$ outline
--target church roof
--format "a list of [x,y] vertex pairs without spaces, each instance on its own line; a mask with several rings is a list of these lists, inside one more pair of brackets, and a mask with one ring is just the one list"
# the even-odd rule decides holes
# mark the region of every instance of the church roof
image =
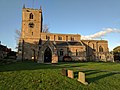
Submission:
[[82,46],[81,42],[69,42],[68,41],[69,45],[81,46]]
[[73,41],[68,42],[62,41],[56,41],[56,45],[59,46],[70,46],[68,45],[73,46],[82,46],[82,43],[81,42]]

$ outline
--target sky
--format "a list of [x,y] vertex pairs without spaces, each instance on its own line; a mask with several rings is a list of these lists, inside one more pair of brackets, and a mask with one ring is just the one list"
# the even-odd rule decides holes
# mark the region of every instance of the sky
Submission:
[[[47,24],[51,33],[59,33],[68,34],[66,33],[73,34],[79,34],[83,36],[87,36],[96,34],[96,33],[100,32],[109,28],[111,29],[115,29],[120,30],[120,0],[0,0],[0,12],[1,10],[0,17],[0,38],[1,44],[5,45],[13,50],[16,50],[17,43],[16,40],[16,36],[17,36],[15,32],[17,30],[21,30],[22,16],[22,8],[25,3],[26,8],[32,8],[39,9],[41,5],[42,6],[43,14],[43,24]],[[120,46],[120,33],[116,32],[112,32],[107,34],[99,38],[96,39],[101,40],[107,40],[108,42],[109,49],[111,50],[117,46]]]

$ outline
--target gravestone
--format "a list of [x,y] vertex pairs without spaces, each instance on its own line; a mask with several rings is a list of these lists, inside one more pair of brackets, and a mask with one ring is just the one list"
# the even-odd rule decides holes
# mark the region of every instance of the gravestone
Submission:
[[89,83],[85,82],[85,73],[81,72],[79,72],[78,75],[78,81],[86,85]]
[[62,75],[67,76],[67,69],[63,68],[61,73]]
[[72,70],[68,70],[68,77],[70,78],[74,78],[74,72]]

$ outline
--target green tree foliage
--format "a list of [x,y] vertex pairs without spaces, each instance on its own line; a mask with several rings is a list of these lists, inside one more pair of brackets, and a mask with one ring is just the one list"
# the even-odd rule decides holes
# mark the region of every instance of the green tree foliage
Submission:
[[113,49],[114,59],[116,60],[120,60],[120,46],[118,46]]
[[114,48],[113,51],[114,52],[120,52],[120,46],[118,46]]

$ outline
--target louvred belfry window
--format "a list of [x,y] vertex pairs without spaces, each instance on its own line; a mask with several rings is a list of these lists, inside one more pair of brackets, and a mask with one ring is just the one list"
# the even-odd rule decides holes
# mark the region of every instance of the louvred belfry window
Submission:
[[31,12],[29,18],[32,19],[33,19],[33,14]]

